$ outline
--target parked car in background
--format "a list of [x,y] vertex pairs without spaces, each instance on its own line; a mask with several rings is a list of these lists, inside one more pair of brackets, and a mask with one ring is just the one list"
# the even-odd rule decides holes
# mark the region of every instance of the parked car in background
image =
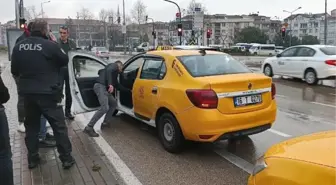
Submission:
[[107,59],[108,61],[109,57],[109,52],[107,48],[103,47],[93,47],[91,50],[91,52],[93,52],[95,56],[105,59]]
[[275,46],[276,52],[278,54],[283,52],[284,51],[284,47],[282,46]]
[[254,55],[261,55],[272,56],[276,55],[276,49],[275,44],[254,44],[249,50],[250,53]]
[[314,85],[317,84],[318,80],[331,79],[335,79],[336,75],[336,46],[320,45],[301,45],[288,48],[281,53],[274,57],[267,58],[264,62],[262,66],[263,71],[265,75],[271,77],[274,75],[286,76],[291,77],[303,79],[310,85]]

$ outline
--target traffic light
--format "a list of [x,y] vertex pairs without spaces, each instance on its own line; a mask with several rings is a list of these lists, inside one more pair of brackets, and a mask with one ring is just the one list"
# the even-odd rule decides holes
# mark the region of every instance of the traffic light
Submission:
[[23,29],[24,29],[26,22],[27,21],[23,18],[20,18],[19,20],[20,28]]
[[281,31],[281,35],[283,39],[285,38],[286,34],[286,28],[282,28]]
[[146,23],[148,20],[148,16],[146,14],[145,19]]
[[120,24],[121,20],[121,18],[119,16],[117,19],[118,24]]
[[211,30],[209,28],[207,31],[207,38],[210,38],[211,36]]
[[178,36],[182,36],[182,24],[178,24],[178,30],[177,28],[178,34]]

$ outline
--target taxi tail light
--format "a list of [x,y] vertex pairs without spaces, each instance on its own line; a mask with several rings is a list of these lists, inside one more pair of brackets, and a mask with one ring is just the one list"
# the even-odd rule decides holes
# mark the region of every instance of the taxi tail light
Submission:
[[327,60],[324,62],[328,65],[331,65],[336,66],[336,60]]
[[195,106],[199,108],[208,109],[213,109],[217,108],[218,103],[218,99],[217,95],[213,90],[209,89],[200,89],[196,90],[194,89],[190,89],[186,91],[186,93],[189,99],[193,104]]
[[99,55],[99,51],[98,52],[97,50],[96,55]]
[[274,83],[272,83],[271,91],[272,95],[272,99],[275,99],[276,91],[276,87]]

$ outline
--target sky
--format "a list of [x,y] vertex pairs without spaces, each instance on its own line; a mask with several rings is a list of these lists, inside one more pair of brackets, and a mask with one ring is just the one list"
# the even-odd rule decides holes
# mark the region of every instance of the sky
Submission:
[[[294,13],[324,13],[324,4],[325,0],[195,0],[198,2],[204,4],[209,14],[220,14],[239,15],[259,12],[259,14],[269,16],[273,18],[277,17],[283,19],[290,15],[282,11],[284,10],[291,11],[296,9],[298,6],[303,8]],[[82,8],[87,8],[98,18],[99,11],[102,9],[113,9],[116,11],[119,4],[121,13],[122,13],[122,0],[51,0],[50,3],[43,4],[43,8],[46,15],[49,17],[67,18],[68,16],[75,18],[77,12]],[[148,16],[152,18],[156,21],[166,21],[173,20],[177,11],[176,6],[162,0],[142,0],[146,6]],[[9,20],[13,20],[15,15],[14,0],[0,0],[0,22],[4,23]],[[37,12],[41,12],[41,2],[45,2],[47,0],[24,0],[24,6],[27,7],[35,6]],[[126,15],[131,15],[131,9],[137,0],[125,0]],[[187,8],[190,0],[173,0],[178,3],[181,8]],[[336,0],[328,0],[328,12],[336,8]]]

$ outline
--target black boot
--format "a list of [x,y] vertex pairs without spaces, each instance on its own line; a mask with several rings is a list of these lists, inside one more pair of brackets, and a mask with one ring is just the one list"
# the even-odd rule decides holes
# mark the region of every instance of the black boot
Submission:
[[52,141],[44,139],[45,140],[40,140],[39,143],[39,147],[42,148],[51,148],[56,147],[56,145],[55,141]]
[[33,169],[37,167],[40,163],[40,159],[39,154],[34,154],[36,155],[28,155],[28,167],[29,169]]
[[54,134],[53,136],[51,133],[46,133],[46,140],[53,141],[55,140]]
[[84,134],[85,133],[91,137],[99,137],[99,134],[94,131],[96,130],[92,129],[94,128],[90,126],[86,126],[84,130]]
[[67,155],[60,155],[60,161],[61,159],[63,169],[68,169],[72,167],[75,163],[75,159],[69,154]]
[[69,169],[70,168],[76,163],[74,158],[73,158],[71,155],[68,159],[63,161],[62,164],[63,169]]

